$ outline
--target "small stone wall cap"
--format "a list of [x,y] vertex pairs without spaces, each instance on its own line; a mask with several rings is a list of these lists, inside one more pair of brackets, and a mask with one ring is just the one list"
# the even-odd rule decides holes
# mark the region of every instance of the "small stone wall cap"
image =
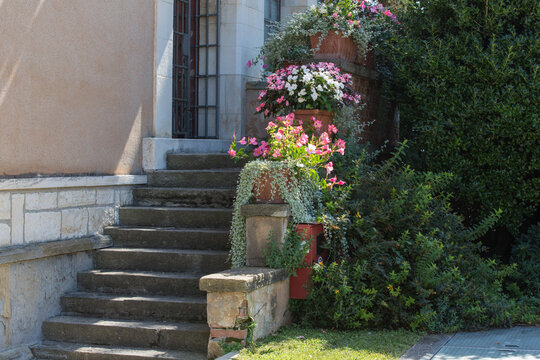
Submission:
[[290,216],[290,208],[289,204],[249,204],[241,206],[241,212],[242,216],[247,217],[253,217],[257,216],[264,217],[262,216],[271,217],[280,217],[284,218]]
[[286,269],[276,269],[261,267],[242,267],[228,270],[213,274],[207,275],[201,278],[199,282],[199,287],[201,291],[212,292],[250,292],[254,290],[283,280],[287,279],[288,275]]

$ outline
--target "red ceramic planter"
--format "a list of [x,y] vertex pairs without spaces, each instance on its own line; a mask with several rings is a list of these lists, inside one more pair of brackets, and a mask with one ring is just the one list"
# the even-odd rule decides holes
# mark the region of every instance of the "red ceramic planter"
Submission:
[[317,261],[317,239],[324,234],[324,230],[322,224],[298,224],[296,227],[296,231],[300,234],[301,238],[306,241],[311,242],[310,249],[306,256],[305,261],[309,266],[305,268],[298,269],[296,272],[298,276],[291,276],[290,281],[290,298],[295,299],[306,299],[310,287],[311,271],[311,265]]

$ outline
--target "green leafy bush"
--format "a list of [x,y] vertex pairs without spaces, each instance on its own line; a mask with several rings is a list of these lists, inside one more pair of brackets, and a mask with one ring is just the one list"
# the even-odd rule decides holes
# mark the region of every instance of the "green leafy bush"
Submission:
[[392,64],[393,81],[391,85],[400,104],[401,134],[410,141],[411,147],[420,165],[419,169],[436,172],[449,171],[456,175],[453,203],[472,223],[488,215],[497,207],[503,210],[501,221],[514,235],[518,234],[525,219],[533,217],[540,201],[540,179],[537,172],[540,167],[540,84],[539,80],[540,36],[540,15],[539,2],[535,0],[459,0],[453,1],[439,0],[402,1],[398,17],[402,25],[401,30],[390,38],[383,52]]
[[[402,327],[437,332],[510,325],[516,320],[539,321],[540,316],[531,314],[531,307],[523,307],[504,291],[504,280],[516,276],[516,266],[505,266],[480,256],[484,248],[476,241],[500,219],[500,210],[492,213],[477,225],[469,228],[464,225],[462,217],[453,212],[449,202],[451,197],[445,190],[454,179],[449,173],[421,173],[403,165],[401,160],[404,150],[402,146],[391,158],[379,164],[374,164],[361,157],[354,165],[343,168],[348,174],[340,174],[350,185],[341,192],[326,193],[327,214],[323,219],[326,228],[331,230],[331,263],[314,266],[313,290],[299,313],[304,321],[340,328],[375,327]],[[531,316],[521,316],[524,311]]]

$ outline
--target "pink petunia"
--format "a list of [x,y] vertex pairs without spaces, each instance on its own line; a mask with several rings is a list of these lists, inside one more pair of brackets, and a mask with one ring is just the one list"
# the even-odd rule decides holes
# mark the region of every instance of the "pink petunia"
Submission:
[[247,60],[249,61],[245,64],[250,68],[252,65],[252,64],[251,60]]
[[231,148],[230,148],[228,152],[228,154],[232,157],[234,157],[236,155],[236,151]]
[[246,137],[243,137],[239,142],[240,144],[245,145],[247,144]]
[[258,144],[258,143],[255,137],[251,138],[249,138],[249,144],[255,146]]
[[313,123],[316,130],[320,130],[322,127],[322,122],[314,118]]

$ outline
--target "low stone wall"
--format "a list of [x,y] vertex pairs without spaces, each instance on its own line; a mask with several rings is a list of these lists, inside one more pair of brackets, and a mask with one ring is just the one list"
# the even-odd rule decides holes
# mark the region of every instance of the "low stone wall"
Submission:
[[208,358],[215,358],[222,355],[221,345],[225,342],[242,342],[244,346],[249,337],[255,340],[268,335],[276,331],[282,326],[290,322],[290,317],[288,309],[289,293],[289,279],[287,273],[284,269],[275,269],[246,267],[233,269],[205,276],[200,279],[200,289],[207,292],[207,319],[210,329],[210,336],[208,348]]
[[41,339],[41,325],[44,320],[60,312],[60,299],[61,295],[76,288],[77,273],[93,267],[92,250],[111,246],[110,238],[97,235],[105,225],[116,223],[119,207],[132,203],[132,186],[146,183],[146,176],[123,175],[114,176],[46,177],[0,179],[0,360],[6,348],[11,356],[25,346]]

